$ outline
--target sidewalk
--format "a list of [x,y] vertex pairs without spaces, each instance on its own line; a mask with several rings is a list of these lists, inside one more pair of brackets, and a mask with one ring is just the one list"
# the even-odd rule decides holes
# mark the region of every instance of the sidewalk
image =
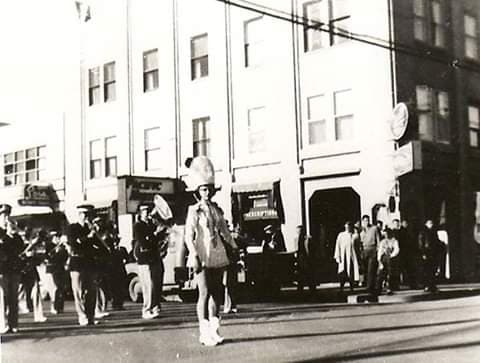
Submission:
[[378,296],[378,299],[373,298],[367,293],[365,288],[357,288],[351,293],[347,288],[342,295],[338,288],[338,283],[325,283],[318,286],[315,295],[311,295],[307,289],[302,292],[297,291],[296,287],[291,287],[283,288],[279,298],[284,299],[298,301],[302,300],[329,303],[346,303],[350,304],[367,303],[402,303],[423,301],[449,299],[480,295],[480,283],[446,284],[438,284],[438,291],[434,293],[426,292],[422,289],[415,289],[415,290],[403,288],[390,295],[383,294]]

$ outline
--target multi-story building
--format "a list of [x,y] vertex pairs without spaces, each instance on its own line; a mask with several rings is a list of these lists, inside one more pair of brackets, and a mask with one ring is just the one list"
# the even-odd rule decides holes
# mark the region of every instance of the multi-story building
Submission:
[[[478,42],[479,7],[475,1],[419,0],[394,1],[312,0],[260,0],[256,1],[182,0],[161,1],[137,0],[91,1],[90,20],[79,24],[79,71],[71,79],[81,85],[77,100],[79,107],[68,110],[66,120],[66,184],[65,210],[70,216],[76,203],[86,201],[117,213],[121,230],[127,236],[134,205],[124,201],[129,187],[143,189],[143,198],[160,189],[175,192],[176,181],[186,177],[185,158],[207,154],[215,163],[217,183],[223,186],[216,196],[228,219],[241,224],[251,237],[259,239],[265,224],[279,223],[284,233],[288,251],[297,250],[294,241],[295,227],[302,223],[329,255],[333,255],[334,240],[346,220],[358,220],[363,213],[389,223],[394,216],[408,219],[417,231],[429,217],[448,231],[450,243],[450,269],[454,279],[474,279],[477,273],[478,197],[476,162],[479,135]],[[409,110],[407,131],[396,141],[391,131],[392,108],[403,101]],[[394,158],[409,145],[411,168],[398,177]]]

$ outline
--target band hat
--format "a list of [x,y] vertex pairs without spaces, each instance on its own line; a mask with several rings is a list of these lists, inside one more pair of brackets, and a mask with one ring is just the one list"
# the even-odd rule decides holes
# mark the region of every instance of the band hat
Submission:
[[272,225],[266,225],[268,226],[264,227],[264,232],[267,232],[272,231],[273,227]]
[[78,212],[81,212],[86,213],[91,212],[94,208],[94,206],[90,204],[81,204],[83,205],[78,205],[76,208]]
[[[186,182],[188,191],[195,191],[201,186],[206,185],[210,185],[215,187],[215,173],[213,164],[209,158],[205,156],[196,156],[191,162],[189,168],[189,173]],[[216,189],[220,189],[218,186]]]
[[140,203],[138,207],[138,211],[149,210],[151,209],[151,203],[143,202],[144,203]]
[[11,205],[7,204],[0,204],[0,214],[10,214],[12,209]]

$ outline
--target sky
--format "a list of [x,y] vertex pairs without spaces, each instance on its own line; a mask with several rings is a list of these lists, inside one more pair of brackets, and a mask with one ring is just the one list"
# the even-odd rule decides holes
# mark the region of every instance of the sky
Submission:
[[74,0],[0,0],[0,122],[4,122],[27,125],[32,122],[47,118],[53,113],[62,113],[72,86],[71,79],[68,74],[77,69],[79,48],[78,35],[78,20]]

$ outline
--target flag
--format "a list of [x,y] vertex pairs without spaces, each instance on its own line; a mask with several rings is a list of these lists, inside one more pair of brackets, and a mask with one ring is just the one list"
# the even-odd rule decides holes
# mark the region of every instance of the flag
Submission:
[[77,10],[79,18],[82,22],[88,22],[91,18],[91,8],[89,4],[84,1],[75,1],[75,3]]

